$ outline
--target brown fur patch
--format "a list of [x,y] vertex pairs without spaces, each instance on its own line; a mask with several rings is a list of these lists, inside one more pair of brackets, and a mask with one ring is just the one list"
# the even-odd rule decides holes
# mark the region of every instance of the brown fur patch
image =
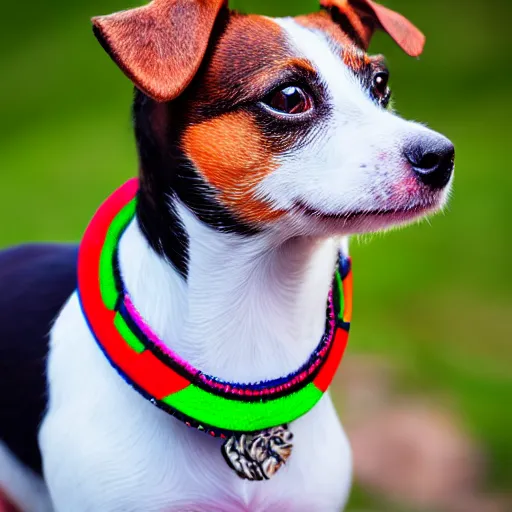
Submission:
[[327,35],[331,40],[335,42],[341,47],[354,45],[354,43],[350,37],[344,32],[338,24],[333,21],[331,16],[326,10],[314,13],[300,16],[294,18],[297,23],[304,27],[320,31]]
[[344,64],[350,68],[355,72],[361,71],[371,64],[372,60],[366,53],[359,49],[353,46],[348,46],[343,51],[343,60]]
[[337,44],[342,55],[344,64],[356,72],[360,71],[371,62],[369,57],[361,48],[357,47],[349,35],[344,32],[338,23],[334,22],[330,14],[325,11],[319,11],[321,12],[300,16],[295,19],[300,25],[310,29],[319,30],[329,37],[331,41]]
[[286,63],[286,67],[294,67],[300,69],[302,69],[307,72],[311,74],[315,74],[316,70],[314,66],[309,60],[302,58],[292,58]]
[[261,180],[276,168],[273,156],[265,146],[265,140],[251,116],[243,111],[223,115],[189,127],[185,132],[183,139],[183,149],[205,180],[217,190],[219,200],[240,218],[251,223],[270,222],[280,217],[284,212],[273,210],[269,204],[254,197],[254,190]]
[[285,64],[294,56],[287,44],[286,38],[281,28],[274,22],[259,15],[244,15],[232,14],[224,31],[214,48],[205,67],[205,73],[201,80],[201,87],[196,90],[195,102],[205,105],[221,102],[230,102],[235,99],[240,102],[258,97],[282,69]]

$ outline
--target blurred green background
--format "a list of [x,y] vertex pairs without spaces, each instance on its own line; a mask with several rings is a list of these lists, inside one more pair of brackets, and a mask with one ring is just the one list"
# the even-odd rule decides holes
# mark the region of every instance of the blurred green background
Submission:
[[[354,324],[347,365],[359,355],[377,357],[392,364],[397,383],[394,392],[400,396],[423,397],[450,410],[459,420],[465,433],[482,449],[485,463],[484,493],[503,495],[510,493],[512,478],[512,290],[512,212],[511,125],[512,111],[509,54],[512,5],[508,0],[433,0],[427,1],[383,0],[387,6],[403,13],[427,34],[427,47],[420,60],[409,59],[383,34],[376,35],[371,50],[386,55],[390,68],[396,109],[405,117],[422,121],[454,140],[457,152],[454,196],[444,214],[405,230],[369,237],[352,244],[356,273]],[[89,17],[137,5],[131,0],[53,0],[49,2],[9,2],[2,5],[3,21],[0,33],[0,220],[0,247],[30,240],[78,240],[94,209],[107,194],[138,170],[130,119],[131,86],[97,44],[91,32]],[[241,10],[274,15],[298,14],[318,9],[315,0],[238,0],[231,5]],[[417,506],[358,483],[352,499],[351,510],[412,510]],[[343,379],[339,379],[334,395],[341,405],[344,400]]]

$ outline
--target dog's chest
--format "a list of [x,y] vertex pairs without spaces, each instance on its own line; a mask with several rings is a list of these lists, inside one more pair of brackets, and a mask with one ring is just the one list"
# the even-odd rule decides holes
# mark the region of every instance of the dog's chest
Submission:
[[48,372],[50,391],[49,409],[41,430],[40,439],[46,479],[58,510],[87,511],[212,511],[321,510],[330,511],[339,510],[346,498],[350,482],[350,450],[329,397],[325,397],[313,410],[289,426],[294,435],[294,448],[288,463],[270,481],[250,482],[242,480],[227,466],[220,451],[220,441],[188,428],[151,404],[132,389],[116,374],[95,343],[81,315],[77,299],[74,295],[65,308],[53,330]]

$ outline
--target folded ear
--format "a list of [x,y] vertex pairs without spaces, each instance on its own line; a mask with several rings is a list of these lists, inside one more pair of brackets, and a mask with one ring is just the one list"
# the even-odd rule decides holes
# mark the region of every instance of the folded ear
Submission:
[[350,27],[349,35],[353,36],[360,45],[366,50],[373,34],[376,29],[380,29],[388,33],[403,50],[410,56],[417,57],[422,53],[425,42],[425,35],[403,16],[389,9],[370,0],[320,0],[321,6],[331,11],[334,21],[348,23]]
[[215,20],[226,0],[153,0],[149,5],[92,19],[94,33],[106,51],[137,87],[149,96],[160,102],[170,101],[178,96],[192,80],[200,65],[206,51]]

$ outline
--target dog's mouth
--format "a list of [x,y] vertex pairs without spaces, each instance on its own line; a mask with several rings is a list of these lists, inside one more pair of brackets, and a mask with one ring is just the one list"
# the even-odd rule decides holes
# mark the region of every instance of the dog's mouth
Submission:
[[424,214],[435,208],[435,205],[417,205],[405,208],[393,208],[360,210],[345,212],[342,211],[337,213],[325,212],[319,209],[312,207],[298,201],[294,206],[293,210],[303,215],[317,219],[349,221],[369,217],[401,217],[416,216]]
[[442,205],[443,201],[438,198],[433,199],[405,206],[334,212],[327,212],[300,201],[296,202],[292,210],[302,217],[319,224],[335,228],[340,227],[343,231],[354,229],[354,232],[361,232],[378,230],[395,225],[405,224],[424,217],[437,211]]

